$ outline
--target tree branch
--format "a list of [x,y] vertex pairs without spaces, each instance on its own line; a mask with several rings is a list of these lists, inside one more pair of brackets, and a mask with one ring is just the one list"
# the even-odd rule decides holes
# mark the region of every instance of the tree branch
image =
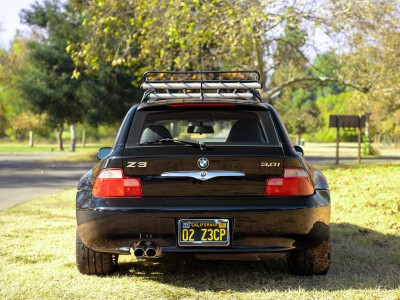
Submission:
[[294,78],[289,80],[285,82],[279,86],[272,88],[266,91],[264,95],[264,97],[267,102],[270,102],[271,98],[277,93],[280,92],[286,87],[296,83],[311,81],[318,81],[322,83],[329,82],[334,82],[340,85],[348,86],[353,88],[363,93],[368,93],[370,89],[370,87],[362,87],[355,84],[340,80],[336,78],[330,77],[297,77],[299,78]]

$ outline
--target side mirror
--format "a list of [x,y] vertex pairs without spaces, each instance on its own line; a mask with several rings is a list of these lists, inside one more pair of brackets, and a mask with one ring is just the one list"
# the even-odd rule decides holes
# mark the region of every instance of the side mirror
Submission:
[[104,158],[110,154],[112,150],[112,148],[110,147],[103,147],[99,149],[97,153],[97,158],[100,160]]
[[304,155],[304,150],[302,149],[303,148],[297,145],[294,146],[295,151],[303,157]]
[[187,132],[188,133],[206,134],[214,133],[214,130],[212,126],[206,125],[192,125],[188,127]]

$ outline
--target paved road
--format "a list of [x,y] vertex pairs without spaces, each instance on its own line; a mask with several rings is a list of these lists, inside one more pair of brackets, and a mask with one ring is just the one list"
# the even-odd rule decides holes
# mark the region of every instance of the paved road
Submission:
[[63,154],[53,153],[55,154],[42,153],[38,154],[0,154],[0,211],[12,207],[36,197],[48,194],[60,192],[64,189],[76,187],[81,176],[95,164],[92,162],[50,162],[49,158],[58,156]]

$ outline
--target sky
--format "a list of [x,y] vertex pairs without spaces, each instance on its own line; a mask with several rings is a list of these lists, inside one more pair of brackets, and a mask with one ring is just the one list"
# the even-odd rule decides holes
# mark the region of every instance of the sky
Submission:
[[35,3],[35,0],[0,0],[0,46],[4,48],[9,48],[10,44],[15,34],[17,29],[22,30],[26,29],[27,27],[20,23],[19,15],[21,10],[25,8],[29,8],[31,4]]

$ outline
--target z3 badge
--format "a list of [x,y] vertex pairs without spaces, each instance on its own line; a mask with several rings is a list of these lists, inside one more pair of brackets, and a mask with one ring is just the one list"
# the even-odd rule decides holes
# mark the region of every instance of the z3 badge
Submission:
[[146,168],[147,166],[147,162],[127,162],[127,166],[125,167],[130,168],[137,168],[135,167],[142,168]]

